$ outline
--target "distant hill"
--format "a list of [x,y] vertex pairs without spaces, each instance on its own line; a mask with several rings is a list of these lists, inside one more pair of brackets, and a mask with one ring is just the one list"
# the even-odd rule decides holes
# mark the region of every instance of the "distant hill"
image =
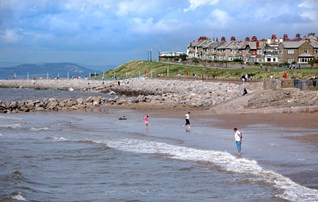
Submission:
[[16,79],[37,78],[58,78],[56,77],[62,78],[83,77],[87,76],[87,77],[91,74],[100,74],[101,72],[84,67],[76,64],[70,63],[48,63],[44,64],[24,64],[16,66],[10,67],[0,67],[0,79],[12,79],[16,76]]

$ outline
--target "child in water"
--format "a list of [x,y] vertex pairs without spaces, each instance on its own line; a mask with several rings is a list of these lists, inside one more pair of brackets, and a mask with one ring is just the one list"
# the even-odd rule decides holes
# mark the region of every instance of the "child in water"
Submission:
[[145,122],[145,126],[148,126],[149,120],[149,114],[145,114],[144,121]]

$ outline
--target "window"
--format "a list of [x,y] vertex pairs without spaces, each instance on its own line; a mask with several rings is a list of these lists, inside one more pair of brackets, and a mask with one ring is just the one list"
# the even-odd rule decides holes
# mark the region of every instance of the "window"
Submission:
[[294,58],[288,58],[288,63],[290,64],[294,62]]
[[271,58],[267,58],[267,62],[271,62]]
[[309,59],[310,60],[314,58],[299,58],[299,62],[302,63],[308,63]]
[[308,49],[304,49],[304,53],[308,54],[306,53],[308,53]]
[[315,49],[315,53],[318,53],[318,49]]
[[294,54],[294,49],[288,49],[288,54]]

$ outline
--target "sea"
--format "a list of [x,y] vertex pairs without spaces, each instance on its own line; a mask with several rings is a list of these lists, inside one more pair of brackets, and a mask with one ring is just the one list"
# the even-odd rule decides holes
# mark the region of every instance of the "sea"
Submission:
[[[89,111],[40,112],[0,114],[0,201],[40,201],[51,202],[108,201],[115,202],[192,201],[267,201],[318,201],[318,145],[293,140],[287,137],[308,134],[317,134],[318,129],[298,128],[287,128],[262,124],[250,125],[242,127],[236,126],[243,134],[242,155],[237,157],[232,126],[225,128],[212,127],[213,123],[221,120],[196,117],[191,120],[191,131],[183,129],[184,117],[174,118],[149,113],[149,126],[145,126],[143,120],[144,114],[150,112],[118,109],[97,108]],[[79,97],[85,98],[97,94],[54,90],[10,89],[0,89],[0,100],[21,100],[46,98],[47,96],[56,98]],[[126,120],[120,120],[124,115]]]

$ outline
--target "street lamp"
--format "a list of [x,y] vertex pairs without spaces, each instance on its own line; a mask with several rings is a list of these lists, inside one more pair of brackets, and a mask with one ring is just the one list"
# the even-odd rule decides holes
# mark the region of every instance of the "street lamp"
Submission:
[[152,49],[148,49],[148,61],[152,61]]

